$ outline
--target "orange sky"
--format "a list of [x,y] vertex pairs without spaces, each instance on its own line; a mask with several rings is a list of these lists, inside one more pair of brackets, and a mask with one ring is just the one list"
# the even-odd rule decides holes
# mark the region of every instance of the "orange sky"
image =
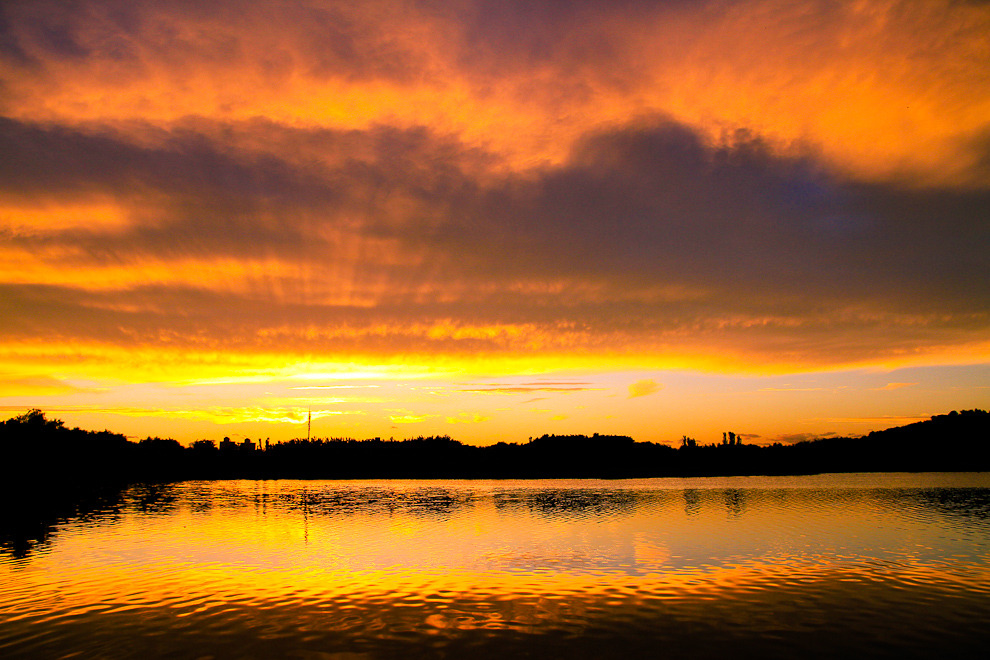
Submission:
[[296,437],[309,408],[319,435],[366,437],[441,433],[479,444],[553,432],[610,432],[666,442],[733,429],[761,442],[811,433],[860,433],[948,410],[988,406],[989,377],[990,7],[980,2],[545,1],[193,2],[25,0],[0,9],[0,411],[41,407],[73,424],[176,437]]

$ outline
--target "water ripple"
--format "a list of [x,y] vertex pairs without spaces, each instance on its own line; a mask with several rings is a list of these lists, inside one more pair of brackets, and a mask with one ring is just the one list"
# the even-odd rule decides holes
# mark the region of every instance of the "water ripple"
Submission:
[[690,656],[833,657],[845,653],[862,657],[966,657],[990,641],[984,624],[990,613],[990,481],[977,475],[840,475],[830,486],[822,476],[748,479],[530,482],[193,482],[130,489],[109,510],[58,521],[35,551],[0,549],[0,655],[7,657],[237,657],[386,657],[537,656],[600,657],[649,655]]

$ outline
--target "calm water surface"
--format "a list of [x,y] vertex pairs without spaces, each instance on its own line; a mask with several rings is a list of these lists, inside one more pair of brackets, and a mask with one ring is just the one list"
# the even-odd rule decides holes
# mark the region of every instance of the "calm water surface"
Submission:
[[103,508],[64,520],[32,541],[5,536],[0,548],[0,657],[200,658],[523,657],[984,657],[990,638],[990,474],[863,474],[619,481],[218,481],[131,488]]

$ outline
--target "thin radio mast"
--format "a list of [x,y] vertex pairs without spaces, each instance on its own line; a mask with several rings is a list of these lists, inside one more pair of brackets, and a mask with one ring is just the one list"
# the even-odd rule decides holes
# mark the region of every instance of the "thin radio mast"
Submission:
[[310,439],[311,431],[311,408],[308,409],[307,430],[307,443]]

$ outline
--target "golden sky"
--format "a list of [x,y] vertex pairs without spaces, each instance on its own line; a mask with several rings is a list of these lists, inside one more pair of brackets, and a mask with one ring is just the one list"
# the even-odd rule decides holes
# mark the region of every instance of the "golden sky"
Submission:
[[469,442],[516,441],[544,433],[620,433],[666,442],[733,429],[764,441],[810,433],[858,433],[953,409],[989,406],[990,360],[990,5],[973,0],[929,1],[466,0],[270,1],[20,0],[0,5],[0,411],[41,407],[73,424],[176,437],[296,437],[310,408],[318,435],[365,437],[446,433]]

